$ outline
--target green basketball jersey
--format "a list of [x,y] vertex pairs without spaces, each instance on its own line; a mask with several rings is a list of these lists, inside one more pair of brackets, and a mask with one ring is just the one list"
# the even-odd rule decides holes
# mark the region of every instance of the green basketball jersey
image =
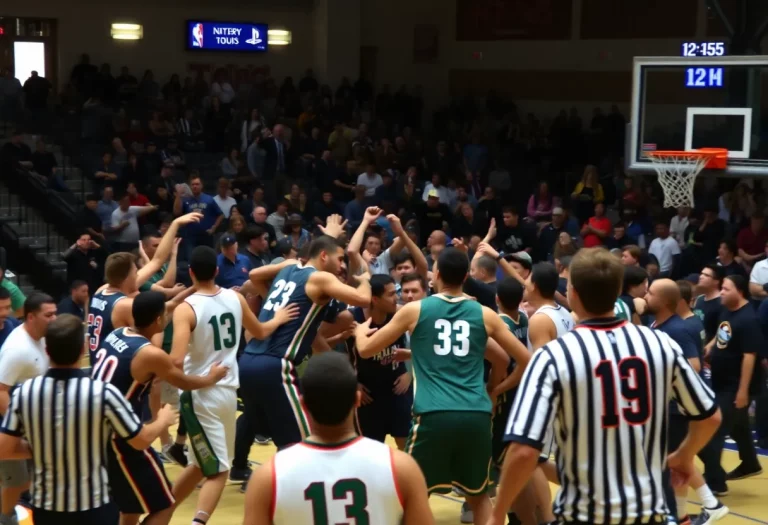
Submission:
[[484,380],[484,355],[488,336],[484,324],[482,307],[478,302],[462,297],[453,297],[437,294],[421,301],[420,316],[411,337],[414,387],[414,414],[442,411],[468,411],[491,412],[491,403],[486,391]]
[[617,298],[614,307],[614,315],[619,319],[631,322],[631,314],[629,308],[626,304],[621,298]]
[[519,340],[525,345],[527,345],[529,320],[525,312],[519,311],[517,320],[512,319],[511,317],[505,314],[499,314],[500,317],[509,329],[515,336]]

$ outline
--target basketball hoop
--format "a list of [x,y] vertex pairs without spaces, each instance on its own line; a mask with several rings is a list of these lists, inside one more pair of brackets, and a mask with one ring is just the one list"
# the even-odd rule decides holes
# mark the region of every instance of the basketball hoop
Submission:
[[664,192],[664,208],[675,208],[683,206],[693,207],[694,201],[694,185],[697,177],[704,168],[717,169],[725,169],[727,165],[728,150],[720,148],[703,148],[698,150],[688,151],[650,151],[646,153],[654,165],[660,183]]

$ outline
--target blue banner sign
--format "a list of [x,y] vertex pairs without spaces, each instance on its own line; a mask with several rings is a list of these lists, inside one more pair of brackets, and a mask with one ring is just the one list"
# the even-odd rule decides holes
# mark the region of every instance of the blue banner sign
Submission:
[[188,20],[186,27],[186,35],[187,49],[194,50],[249,52],[267,52],[268,40],[268,26],[264,24],[242,23],[211,21]]

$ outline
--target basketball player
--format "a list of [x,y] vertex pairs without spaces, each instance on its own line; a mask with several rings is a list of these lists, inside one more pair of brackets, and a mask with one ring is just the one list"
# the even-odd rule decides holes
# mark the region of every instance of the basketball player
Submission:
[[[417,385],[413,409],[414,419],[406,449],[416,460],[425,474],[430,493],[449,493],[455,485],[465,493],[476,524],[485,524],[490,514],[490,500],[487,494],[491,461],[491,425],[492,403],[487,393],[484,381],[484,357],[488,357],[495,372],[501,363],[485,349],[488,338],[493,338],[518,366],[525,367],[531,354],[514,336],[495,312],[466,297],[461,290],[469,269],[468,257],[456,248],[447,248],[441,252],[433,271],[433,281],[438,293],[421,301],[407,304],[388,323],[371,335],[371,319],[358,325],[355,330],[357,348],[361,358],[370,358],[398,340],[406,331],[410,331],[414,381]],[[510,359],[502,353],[502,378]]]
[[88,343],[91,365],[95,365],[95,353],[101,346],[101,340],[115,329],[133,324],[131,295],[136,293],[139,287],[157,272],[171,253],[179,228],[185,225],[199,222],[202,217],[201,213],[191,213],[174,219],[162,239],[152,260],[141,268],[137,269],[134,256],[126,252],[112,253],[107,259],[105,265],[105,279],[107,284],[94,293],[90,303],[88,315]]
[[[403,451],[410,427],[410,413],[413,402],[413,393],[411,387],[411,378],[406,369],[405,363],[394,361],[395,350],[407,346],[404,335],[371,359],[361,359],[354,344],[354,337],[348,341],[349,351],[358,376],[358,381],[365,392],[363,399],[367,398],[367,402],[363,402],[357,411],[357,419],[363,436],[384,443],[386,435],[391,435],[395,440],[399,449]],[[381,328],[389,322],[397,310],[397,298],[394,279],[387,275],[372,275],[370,282],[372,298],[369,308],[356,307],[351,311],[355,322],[362,323],[371,318],[371,328]]]
[[217,272],[217,254],[211,247],[199,246],[192,251],[190,262],[190,275],[196,292],[175,309],[173,316],[173,343],[171,357],[177,366],[182,364],[186,375],[202,375],[208,373],[217,361],[229,368],[228,375],[214,386],[203,390],[185,391],[180,396],[181,407],[193,453],[189,459],[189,463],[178,479],[173,491],[178,504],[187,497],[202,479],[206,478],[199,493],[197,509],[192,523],[205,525],[214,511],[225,485],[234,451],[235,427],[239,381],[237,354],[243,326],[256,338],[264,339],[269,337],[277,327],[295,317],[298,309],[291,307],[282,309],[268,322],[260,323],[249,308],[244,297],[235,291],[218,287],[214,282]]
[[[536,467],[548,428],[554,426],[558,450],[558,472],[561,487],[555,500],[554,513],[558,521],[566,523],[662,523],[667,513],[662,482],[662,471],[666,461],[676,485],[685,482],[692,472],[694,455],[712,438],[721,418],[713,394],[683,356],[679,346],[664,333],[616,319],[612,311],[622,283],[624,269],[618,259],[602,248],[581,249],[572,259],[567,296],[569,303],[582,322],[578,327],[537,350],[525,372],[509,418],[505,440],[509,441],[493,516],[485,525],[503,525],[510,504],[517,498]],[[666,446],[666,408],[671,398],[678,402],[683,413],[691,419],[688,432],[680,447],[667,457]]]
[[[162,349],[152,345],[151,337],[162,332],[165,325],[165,295],[161,292],[150,291],[141,293],[134,298],[132,306],[133,327],[118,328],[105,337],[97,353],[92,376],[96,379],[110,383],[118,388],[137,414],[145,413],[149,396],[148,391],[154,377],[185,390],[194,390],[213,386],[227,374],[227,368],[215,363],[206,376],[188,376],[175,366],[169,355]],[[106,453],[108,473],[114,499],[121,513],[120,525],[136,525],[142,513],[150,515],[142,521],[144,525],[167,525],[171,518],[174,501],[171,488],[161,462],[153,449],[137,450],[122,438],[114,434]]]
[[429,505],[424,477],[415,461],[408,455],[379,442],[358,436],[354,427],[355,408],[361,404],[356,375],[345,356],[335,352],[329,352],[313,357],[308,363],[302,379],[302,401],[311,419],[312,433],[300,444],[278,452],[268,463],[254,472],[246,494],[244,525],[283,525],[349,523],[380,525],[433,525],[434,521]]

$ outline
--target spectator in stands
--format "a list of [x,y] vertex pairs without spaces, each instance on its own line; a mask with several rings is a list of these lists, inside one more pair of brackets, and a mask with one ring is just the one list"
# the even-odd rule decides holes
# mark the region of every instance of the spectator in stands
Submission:
[[752,214],[749,226],[740,230],[737,237],[738,255],[745,264],[750,267],[758,261],[765,257],[765,245],[768,240],[768,230],[765,226],[765,218],[762,212],[756,212]]
[[6,122],[16,122],[21,106],[21,102],[23,91],[20,81],[15,77],[11,68],[6,68],[0,78],[0,92],[3,96],[0,100],[0,115]]
[[222,159],[220,166],[222,174],[229,179],[234,179],[238,176],[243,166],[243,162],[240,158],[240,151],[236,148],[231,148],[228,155]]
[[311,237],[308,231],[302,227],[302,219],[300,215],[295,213],[288,216],[283,229],[283,233],[284,237],[289,238],[296,251],[298,252],[307,244],[311,241]]
[[11,301],[11,309],[15,318],[22,318],[23,314],[23,308],[26,297],[19,287],[6,276],[6,269],[1,267],[0,268],[0,287],[8,291]]
[[646,231],[642,223],[637,220],[637,213],[635,209],[630,207],[626,207],[623,212],[623,220],[626,226],[625,229],[627,235],[637,240],[637,244],[641,249],[646,247],[645,235]]
[[[473,210],[478,206],[478,202],[472,193],[469,192],[469,186],[465,184],[461,184],[456,187],[455,196],[451,200],[449,207],[458,213],[460,206],[465,203],[469,204]],[[487,220],[484,216],[483,220]]]
[[664,278],[671,278],[675,267],[678,267],[681,252],[677,241],[669,235],[669,228],[666,222],[658,222],[655,227],[656,236],[651,243],[648,250],[649,254],[655,256],[659,263],[659,277]]
[[98,216],[102,223],[102,231],[105,235],[111,233],[112,223],[112,213],[118,208],[118,204],[114,199],[114,190],[111,185],[103,186],[102,194],[102,198],[98,203],[96,210]]
[[230,117],[229,110],[223,107],[219,97],[213,96],[211,99],[211,106],[206,116],[205,124],[204,128],[207,135],[207,143],[212,151],[217,152],[225,151],[227,140],[227,129],[230,123]]
[[102,155],[101,161],[94,172],[95,181],[97,185],[102,187],[106,184],[114,184],[118,179],[119,170],[113,160],[111,151],[107,150]]
[[[381,169],[386,170],[395,168],[396,164],[396,154],[393,146],[390,140],[386,138],[382,138],[380,142],[376,147],[374,151],[375,164]],[[454,168],[455,170],[455,163]]]
[[287,200],[281,199],[278,203],[275,211],[267,217],[267,223],[271,225],[275,230],[278,241],[285,237],[284,230],[286,225],[286,221],[288,217],[289,204]]
[[690,213],[690,207],[682,206],[677,208],[677,214],[670,220],[670,234],[677,242],[681,249],[685,247],[686,243],[685,233],[690,223],[689,217]]
[[29,170],[33,168],[32,157],[32,153],[30,149],[23,141],[23,134],[19,131],[13,131],[9,141],[5,143],[0,151],[0,158],[2,162],[16,169],[22,169]]
[[22,323],[14,317],[12,308],[11,295],[9,291],[4,287],[0,287],[0,348],[13,330]]
[[146,164],[142,162],[139,162],[138,155],[132,151],[128,155],[128,160],[126,164],[122,169],[120,180],[120,183],[125,186],[130,183],[134,183],[141,191],[145,191],[149,184],[149,175]]
[[[103,229],[103,222],[98,213],[99,200],[97,195],[93,194],[88,194],[85,200],[85,206],[78,214],[76,218],[76,223],[81,230],[88,233],[94,240],[103,245],[106,240]],[[110,221],[111,219],[111,211],[110,213]]]
[[[768,258],[764,258],[753,265],[749,280],[749,291],[752,298],[759,299],[764,299],[768,298],[768,292],[766,289],[766,285],[768,285]],[[764,256],[768,257],[768,241],[767,241],[763,248],[763,252]]]
[[553,261],[554,247],[561,233],[567,233],[564,220],[565,218],[563,207],[556,207],[552,209],[552,218],[551,222],[542,228],[538,240],[538,258],[543,261]]
[[157,144],[153,141],[148,141],[144,152],[139,161],[144,165],[146,170],[150,177],[153,177],[160,173],[164,166],[161,154],[157,149]]
[[346,162],[352,155],[353,134],[352,130],[345,126],[344,121],[337,121],[333,131],[330,134],[328,138],[328,144],[332,157],[339,166],[346,166]]
[[174,172],[173,168],[163,166],[159,172],[160,176],[154,179],[153,184],[157,187],[163,187],[171,198],[175,198],[177,184],[174,176]]
[[714,258],[718,253],[720,242],[726,235],[726,223],[717,216],[717,210],[713,207],[708,207],[704,212],[704,216],[701,224],[694,236],[693,241],[693,245],[699,248],[698,252],[702,261],[708,261]]
[[162,144],[171,137],[175,136],[175,129],[172,123],[168,121],[160,111],[153,111],[151,118],[147,124],[152,136],[158,143]]
[[244,218],[238,215],[232,215],[228,222],[228,228],[226,234],[233,234],[240,244],[245,245],[246,242],[244,237],[246,233],[247,225]]
[[177,106],[181,104],[181,97],[182,87],[179,75],[177,74],[172,74],[168,82],[163,86],[161,91],[166,103],[171,103]]
[[170,138],[165,149],[161,153],[162,162],[164,166],[172,167],[176,170],[183,170],[186,166],[186,162],[184,154],[178,147],[178,141],[174,138]]
[[191,108],[187,108],[184,113],[184,116],[178,120],[176,129],[182,148],[186,151],[199,151],[203,150],[205,146],[204,137],[204,130],[202,124],[195,114],[195,110]]
[[63,179],[57,167],[57,162],[53,153],[47,150],[45,142],[41,139],[36,140],[36,150],[32,155],[32,163],[34,171],[46,178],[48,182],[49,187],[57,191],[68,191],[69,189]]
[[250,144],[255,140],[261,136],[262,128],[266,127],[265,121],[258,108],[252,108],[249,113],[249,118],[244,120],[241,126],[240,137],[240,142],[241,146],[240,151],[244,153]]
[[289,213],[295,213],[303,216],[307,210],[306,194],[301,186],[295,183],[291,184],[289,193],[283,197],[289,202]]
[[261,148],[265,151],[266,155],[264,161],[264,170],[263,177],[268,180],[275,180],[277,194],[282,194],[285,190],[285,177],[290,174],[290,170],[292,166],[291,151],[291,145],[285,140],[285,131],[283,125],[278,124],[273,127],[271,135],[259,142]]
[[439,173],[433,173],[430,182],[425,185],[422,196],[423,201],[427,201],[431,191],[436,193],[441,204],[450,205],[452,200],[451,190],[442,184],[442,180]]
[[252,269],[249,258],[245,255],[238,253],[238,242],[236,236],[229,234],[225,234],[220,240],[221,250],[218,256],[217,261],[218,272],[215,279],[216,284],[224,288],[229,288],[237,290],[248,280],[250,270]]
[[[265,199],[264,188],[258,184],[253,190],[251,197],[241,200],[238,205],[239,212],[246,218],[246,220],[250,223],[255,221],[254,216],[254,212],[257,207],[262,207],[266,209],[267,207]],[[265,222],[267,216],[265,212],[264,220]]]
[[488,231],[489,225],[484,219],[475,216],[473,207],[467,201],[459,205],[457,212],[457,216],[453,222],[452,235],[457,238],[468,239],[476,235],[482,239]]
[[319,88],[318,82],[314,76],[314,73],[312,69],[307,69],[304,76],[299,82],[298,87],[301,94],[317,92]]
[[640,266],[640,259],[642,256],[642,250],[636,245],[626,245],[622,250],[622,254],[621,258],[623,266]]
[[321,200],[314,204],[312,220],[315,225],[325,225],[327,219],[330,215],[337,214],[342,214],[342,211],[338,205],[333,199],[333,194],[329,191],[323,191]]
[[636,245],[637,241],[635,238],[631,237],[626,234],[626,224],[620,221],[613,225],[613,235],[605,239],[605,246],[609,249],[622,249],[628,245]]
[[228,113],[236,96],[236,93],[230,82],[224,69],[218,69],[214,75],[215,79],[211,86],[210,95],[219,99],[223,108]]
[[245,242],[239,251],[248,258],[251,268],[258,268],[270,264],[272,258],[270,253],[269,238],[269,233],[259,226],[254,225],[247,227],[244,237]]
[[527,211],[528,217],[538,223],[541,223],[550,221],[554,204],[553,197],[550,192],[548,183],[541,180],[536,191],[529,199],[527,205]]
[[478,200],[476,215],[484,218],[489,221],[493,218],[497,220],[497,223],[501,222],[502,216],[502,205],[500,201],[497,197],[496,191],[492,187],[488,186],[485,189],[482,195]]
[[223,177],[218,180],[217,194],[213,198],[224,216],[225,219],[229,219],[232,208],[237,206],[237,202],[231,195],[230,186],[231,188],[230,182],[227,178]]
[[70,286],[70,294],[61,300],[57,307],[57,315],[68,314],[74,315],[84,321],[85,319],[85,309],[88,303],[89,293],[89,286],[87,282],[82,280],[74,280]]
[[574,213],[581,223],[587,222],[587,221],[595,207],[595,203],[603,203],[605,199],[603,188],[599,181],[599,176],[597,167],[590,165],[585,168],[581,181],[576,186],[571,195],[572,200],[574,203]]
[[520,221],[519,213],[516,208],[509,206],[505,206],[502,213],[503,219],[502,223],[498,228],[498,233],[496,237],[496,242],[497,248],[505,253],[514,253],[522,251],[531,252],[536,244],[536,233],[533,227]]
[[127,164],[128,160],[128,151],[123,144],[122,139],[118,137],[114,137],[111,142],[112,154],[114,162],[118,168],[123,168]]
[[131,182],[126,185],[125,191],[129,198],[130,206],[135,207],[143,207],[151,204],[147,196],[139,192],[136,183]]
[[605,211],[605,205],[601,202],[597,202],[594,206],[594,216],[590,217],[583,226],[581,232],[584,242],[584,247],[588,248],[603,245],[612,228],[610,220],[604,215]]
[[84,232],[78,237],[77,241],[62,253],[62,259],[67,263],[67,282],[72,283],[76,281],[80,281],[86,283],[91,290],[97,290],[101,285],[103,281],[103,271],[102,264],[105,254],[101,245],[93,241],[89,233]]
[[118,207],[112,214],[112,231],[115,236],[113,248],[116,251],[130,252],[136,249],[140,238],[140,231],[138,219],[156,210],[155,206],[149,205],[141,207],[135,207],[130,205],[130,197],[128,193],[124,193],[118,201]]
[[465,146],[463,154],[463,164],[465,169],[474,176],[479,178],[480,174],[485,171],[488,166],[489,156],[489,151],[487,146],[483,144],[479,133],[475,132],[471,139],[471,143]]
[[726,278],[727,277],[733,275],[740,275],[745,278],[747,277],[747,273],[743,266],[736,260],[737,252],[738,248],[736,242],[732,239],[724,239],[719,243],[717,263],[724,268]]
[[271,264],[277,264],[284,261],[288,259],[297,259],[297,253],[289,239],[286,238],[278,242],[274,250],[276,256],[271,262]]
[[177,187],[174,205],[174,215],[178,216],[194,212],[203,213],[203,218],[198,222],[186,226],[184,232],[184,241],[188,261],[194,247],[203,245],[213,247],[214,243],[213,235],[224,219],[223,213],[216,203],[213,197],[203,192],[203,183],[199,173],[193,172],[189,178],[189,187],[192,195],[182,197],[183,188]]

